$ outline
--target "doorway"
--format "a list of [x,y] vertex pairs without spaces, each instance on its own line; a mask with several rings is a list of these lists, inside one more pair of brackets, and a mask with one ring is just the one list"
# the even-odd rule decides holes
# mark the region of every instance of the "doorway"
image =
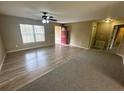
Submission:
[[64,25],[58,26],[59,25],[55,26],[55,44],[59,44],[68,46],[69,44],[69,39],[70,41],[69,36],[69,31],[67,26]]
[[55,44],[61,44],[61,26],[55,26]]
[[124,38],[124,25],[116,25],[115,27],[114,25],[113,33],[112,34],[108,48],[108,51],[109,49],[112,53],[116,53],[118,50]]

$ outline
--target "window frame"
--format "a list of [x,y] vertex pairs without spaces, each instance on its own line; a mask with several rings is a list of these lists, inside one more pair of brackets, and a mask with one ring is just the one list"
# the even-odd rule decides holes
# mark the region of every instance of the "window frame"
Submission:
[[[44,42],[46,41],[46,39],[45,26],[43,25],[31,24],[27,24],[21,23],[21,24],[19,24],[21,39],[23,45],[31,44]],[[21,30],[21,26],[20,25],[22,24],[23,25],[31,25],[33,29],[33,34],[34,42],[30,42],[26,43],[23,42],[23,38]],[[44,28],[44,41],[36,41],[35,29],[34,26],[43,26]]]

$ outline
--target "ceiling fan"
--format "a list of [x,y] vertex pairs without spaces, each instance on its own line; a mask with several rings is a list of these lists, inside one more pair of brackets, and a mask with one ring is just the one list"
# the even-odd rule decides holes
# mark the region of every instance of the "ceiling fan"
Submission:
[[47,12],[41,12],[42,14],[42,23],[43,23],[56,22],[57,20],[52,16],[47,14],[50,14]]

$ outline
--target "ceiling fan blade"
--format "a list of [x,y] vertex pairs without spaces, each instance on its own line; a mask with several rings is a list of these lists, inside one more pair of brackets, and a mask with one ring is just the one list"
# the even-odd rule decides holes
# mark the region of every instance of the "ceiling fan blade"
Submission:
[[44,15],[41,17],[47,19],[47,17],[48,16]]
[[55,19],[48,19],[51,21],[58,21]]
[[55,18],[53,16],[49,16],[49,18]]

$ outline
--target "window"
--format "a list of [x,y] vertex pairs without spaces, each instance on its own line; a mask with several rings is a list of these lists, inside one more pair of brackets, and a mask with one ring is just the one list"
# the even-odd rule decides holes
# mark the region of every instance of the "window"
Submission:
[[26,25],[20,24],[21,32],[22,37],[23,41],[23,43],[29,43],[34,42],[33,30],[33,26],[31,25]]
[[23,43],[32,43],[36,42],[45,41],[45,35],[44,26],[34,25],[24,24],[20,24],[20,26],[22,38]]
[[41,26],[34,25],[35,33],[36,40],[37,42],[40,41],[45,41],[45,37],[44,32],[45,34],[44,29],[44,28],[45,27]]

